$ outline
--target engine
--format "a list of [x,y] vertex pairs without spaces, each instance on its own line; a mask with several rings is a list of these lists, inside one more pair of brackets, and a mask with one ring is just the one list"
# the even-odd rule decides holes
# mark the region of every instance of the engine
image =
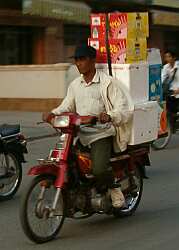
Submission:
[[95,188],[89,189],[85,189],[81,188],[77,190],[72,190],[68,192],[67,204],[70,217],[72,217],[76,214],[75,213],[80,212],[83,214],[85,214],[90,213],[88,214],[95,213],[107,213],[110,209],[111,208],[110,191],[107,192],[103,194],[97,193]]
[[67,196],[67,206],[68,212],[70,217],[73,217],[75,213],[80,212],[84,214],[87,213],[90,207],[90,205],[89,207],[90,201],[91,193],[89,189],[77,188],[79,189],[73,189],[68,191]]

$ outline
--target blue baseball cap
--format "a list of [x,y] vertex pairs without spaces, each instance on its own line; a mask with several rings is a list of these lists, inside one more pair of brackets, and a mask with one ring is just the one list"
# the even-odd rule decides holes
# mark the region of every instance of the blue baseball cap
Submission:
[[96,49],[92,47],[85,44],[81,45],[80,45],[76,47],[74,55],[71,57],[75,58],[86,57],[92,58],[96,58]]

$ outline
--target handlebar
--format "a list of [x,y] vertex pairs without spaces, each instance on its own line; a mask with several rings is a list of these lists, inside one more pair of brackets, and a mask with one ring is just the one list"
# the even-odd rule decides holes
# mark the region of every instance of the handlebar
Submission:
[[95,125],[99,122],[98,121],[102,124],[107,123],[111,121],[111,118],[106,112],[100,113],[99,117],[97,116],[90,115],[84,116],[80,116],[79,114],[70,112],[64,112],[59,115],[56,115],[52,113],[50,113],[43,117],[43,120],[46,122],[51,124],[52,126],[57,127],[57,125],[53,125],[58,123],[58,128],[61,127],[66,127],[65,123],[66,124],[69,123],[69,125],[77,125],[75,126],[83,125],[87,125],[87,126],[91,125]]
[[[98,117],[96,116],[89,116],[91,115],[83,116],[78,115],[80,114],[68,112],[64,112],[59,115],[57,115],[50,113],[46,115],[45,119],[43,119],[43,121],[36,123],[39,124],[48,123],[52,125],[55,129],[55,127],[59,129],[59,128],[66,127],[65,125],[64,127],[64,122],[69,122],[69,125],[78,125],[76,126],[82,125],[86,125],[86,126],[90,125],[94,125],[97,123],[98,119]],[[62,120],[64,120],[65,121],[60,121],[60,116]],[[64,117],[68,117],[68,119],[66,118]],[[59,123],[62,122],[61,124]],[[58,126],[57,124],[58,122]]]
[[98,117],[94,116],[80,116],[80,125],[86,125],[90,124],[91,125],[95,125],[97,122],[98,121]]

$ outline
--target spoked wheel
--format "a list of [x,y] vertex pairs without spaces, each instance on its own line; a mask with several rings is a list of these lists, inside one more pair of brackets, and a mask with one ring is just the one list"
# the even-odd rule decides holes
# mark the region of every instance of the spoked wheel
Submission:
[[0,153],[0,201],[7,200],[13,197],[14,195],[17,191],[21,182],[22,178],[22,166],[14,154],[10,153],[6,154],[2,153]]
[[167,124],[167,128],[166,133],[167,131],[167,136],[163,136],[159,138],[152,143],[152,148],[154,148],[156,150],[160,150],[165,148],[168,144],[171,138],[172,134],[170,123],[168,120]]
[[140,202],[143,190],[143,177],[141,172],[138,167],[137,169],[136,167],[134,178],[136,187],[134,191],[132,193],[128,193],[125,197],[126,204],[124,208],[115,208],[113,212],[114,216],[116,217],[120,217],[129,216],[133,214],[137,208]]
[[63,193],[61,193],[57,204],[56,210],[52,212],[52,206],[57,189],[53,186],[55,177],[51,176],[38,176],[34,178],[24,194],[22,199],[20,213],[21,224],[26,235],[29,239],[37,243],[43,243],[52,240],[59,232],[63,224],[65,217],[65,202],[64,198]]

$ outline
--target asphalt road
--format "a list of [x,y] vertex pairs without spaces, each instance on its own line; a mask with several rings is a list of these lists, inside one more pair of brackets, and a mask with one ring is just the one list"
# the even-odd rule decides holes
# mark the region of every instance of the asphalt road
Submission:
[[134,215],[130,217],[121,219],[116,219],[112,216],[100,215],[96,215],[87,219],[78,221],[67,219],[59,237],[54,241],[40,245],[36,245],[28,240],[22,231],[19,219],[19,202],[24,188],[30,180],[26,173],[30,166],[35,163],[37,158],[41,158],[46,155],[49,149],[55,142],[55,138],[46,139],[34,141],[29,143],[29,153],[27,157],[28,162],[24,166],[24,175],[22,184],[17,194],[12,200],[0,203],[0,212],[1,216],[0,223],[0,250],[48,250],[54,249],[63,250],[144,250],[179,250],[179,182],[179,135],[173,138],[172,142],[166,150],[160,151],[152,151],[151,156],[152,166],[147,169],[150,178],[144,182],[144,190],[142,200],[138,209]]

